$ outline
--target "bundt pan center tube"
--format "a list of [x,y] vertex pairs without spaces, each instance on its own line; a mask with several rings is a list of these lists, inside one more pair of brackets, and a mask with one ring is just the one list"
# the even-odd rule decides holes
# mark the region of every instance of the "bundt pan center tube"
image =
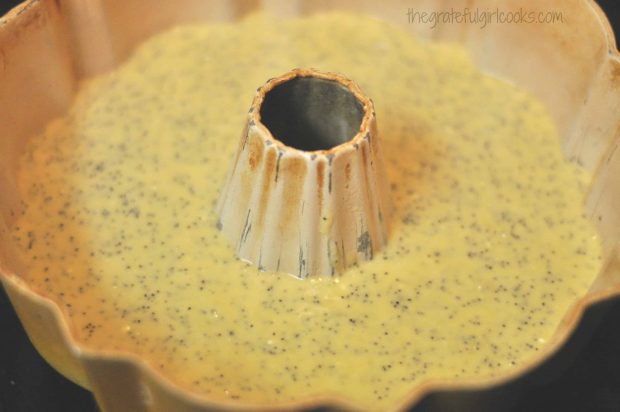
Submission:
[[354,82],[339,74],[322,72],[312,69],[296,69],[279,77],[270,80],[258,90],[248,113],[240,144],[218,205],[219,227],[235,249],[239,257],[254,264],[261,270],[285,272],[298,277],[338,275],[351,265],[369,259],[386,243],[391,205],[384,164],[381,154],[373,103]]

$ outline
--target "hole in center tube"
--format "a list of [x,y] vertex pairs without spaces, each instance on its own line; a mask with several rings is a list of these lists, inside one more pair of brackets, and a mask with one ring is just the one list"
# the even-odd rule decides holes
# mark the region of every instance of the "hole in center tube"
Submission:
[[266,93],[260,109],[261,121],[269,130],[274,137],[286,145],[301,150],[309,151],[330,149],[353,138],[359,131],[364,114],[363,105],[347,87],[336,81],[308,76],[310,77],[296,77],[278,85]]

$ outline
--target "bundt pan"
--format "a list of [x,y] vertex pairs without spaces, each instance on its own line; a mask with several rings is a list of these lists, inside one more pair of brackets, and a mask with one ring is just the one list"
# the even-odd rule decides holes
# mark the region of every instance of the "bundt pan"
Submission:
[[[29,0],[14,9],[0,20],[0,239],[0,279],[34,345],[50,364],[71,380],[93,392],[103,412],[239,410],[280,410],[317,408],[358,409],[365,407],[327,395],[290,403],[269,405],[224,404],[184,391],[156,373],[141,359],[132,355],[91,350],[75,341],[70,324],[54,302],[36,293],[20,278],[20,264],[13,258],[10,231],[20,199],[15,188],[16,161],[24,142],[69,107],[80,80],[116,67],[142,40],[173,25],[191,22],[232,21],[247,13],[260,8],[284,18],[335,9],[366,13],[403,27],[413,35],[433,40],[462,43],[482,70],[521,86],[544,102],[557,124],[565,157],[592,172],[593,180],[584,207],[597,226],[602,243],[603,264],[587,295],[576,301],[545,348],[525,365],[493,378],[425,382],[413,388],[398,408],[453,410],[503,408],[525,385],[554,377],[587,334],[602,309],[620,294],[620,63],[613,33],[605,16],[593,0],[520,0],[396,0],[390,1],[360,0],[177,0]],[[500,6],[503,10],[557,11],[566,16],[562,24],[492,24],[483,29],[474,24],[407,24],[407,10],[489,9]]]

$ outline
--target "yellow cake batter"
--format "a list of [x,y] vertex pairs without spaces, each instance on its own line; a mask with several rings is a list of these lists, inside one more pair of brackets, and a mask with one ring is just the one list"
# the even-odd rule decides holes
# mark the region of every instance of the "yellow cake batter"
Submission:
[[[59,302],[70,319],[74,335],[87,347],[113,349],[139,354],[173,382],[210,397],[256,403],[288,401],[324,393],[337,394],[371,410],[391,408],[416,385],[427,379],[492,376],[524,363],[549,340],[571,305],[586,292],[599,268],[599,242],[593,227],[583,215],[582,200],[589,175],[563,160],[556,131],[543,105],[517,87],[481,74],[459,46],[422,43],[402,29],[359,15],[328,14],[284,22],[265,15],[253,15],[236,24],[180,27],[150,39],[118,70],[84,84],[67,116],[52,123],[44,134],[31,139],[23,156],[18,180],[24,208],[14,232],[26,269],[22,276],[37,290]],[[356,81],[374,101],[395,208],[389,244],[374,260],[352,268],[338,278],[300,280],[285,274],[262,272],[240,261],[216,228],[215,203],[240,135],[256,87],[296,66],[339,72]]]

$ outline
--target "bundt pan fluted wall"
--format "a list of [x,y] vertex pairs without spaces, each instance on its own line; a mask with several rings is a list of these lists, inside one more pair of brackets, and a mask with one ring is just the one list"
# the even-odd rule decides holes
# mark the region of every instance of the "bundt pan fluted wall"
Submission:
[[[21,266],[13,257],[9,233],[19,202],[15,188],[16,159],[26,139],[41,130],[47,122],[67,109],[81,79],[111,69],[127,57],[136,46],[147,37],[178,23],[201,21],[233,21],[244,14],[260,8],[285,17],[307,14],[332,9],[347,9],[370,14],[405,28],[412,34],[433,40],[446,40],[461,43],[483,70],[527,89],[546,104],[557,124],[566,158],[593,172],[594,180],[585,205],[588,214],[598,226],[603,245],[604,263],[588,294],[575,303],[555,333],[555,337],[538,356],[522,367],[491,379],[426,382],[414,388],[400,406],[403,410],[415,404],[421,409],[438,402],[442,411],[474,402],[477,410],[494,402],[504,403],[529,381],[543,379],[563,362],[563,356],[575,348],[579,339],[569,338],[574,331],[584,335],[596,316],[582,316],[589,307],[599,308],[620,294],[620,61],[610,26],[604,14],[592,0],[487,1],[481,0],[396,0],[392,1],[358,0],[236,0],[30,0],[17,7],[0,21],[0,229],[0,278],[34,345],[53,366],[73,381],[93,391],[102,410],[115,412],[166,411],[186,412],[219,409],[292,409],[328,406],[344,409],[364,407],[328,395],[287,404],[242,406],[220,403],[186,392],[157,374],[141,359],[127,354],[96,352],[82,346],[73,338],[72,327],[54,302],[34,292],[19,276]],[[492,24],[481,30],[477,25],[452,23],[436,26],[407,23],[407,9],[436,10],[498,7],[506,10],[523,8],[534,11],[560,10],[566,18],[562,24]]]

